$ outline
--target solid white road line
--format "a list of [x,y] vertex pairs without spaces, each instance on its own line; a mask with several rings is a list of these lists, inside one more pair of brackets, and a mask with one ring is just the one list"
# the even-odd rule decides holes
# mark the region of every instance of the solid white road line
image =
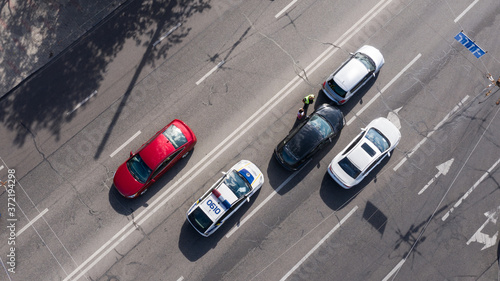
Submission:
[[[257,111],[221,142],[219,144],[169,188],[163,192],[150,204],[140,213],[136,215],[134,220],[129,221],[126,225],[67,276],[63,281],[72,280],[77,280],[87,272],[98,262],[131,234],[135,229],[135,224],[142,224],[146,220],[165,204],[194,178],[199,174],[220,155],[264,117],[296,88],[303,82],[301,77],[295,76],[292,80],[262,106]],[[388,5],[393,1],[381,0],[357,22],[339,38],[335,41],[333,45],[342,47],[344,45],[363,28]],[[330,45],[324,52],[304,69],[310,75],[338,50],[338,48]],[[81,273],[75,278],[71,278],[79,272]],[[138,220],[144,216],[143,220]],[[208,162],[200,167],[206,161]],[[117,238],[117,242],[113,243]]]
[[416,57],[401,70],[384,88],[380,91],[364,106],[347,122],[347,125],[349,125],[355,120],[357,116],[361,115],[376,99],[381,96],[382,92],[383,93],[407,70],[421,57],[421,56],[420,52]]
[[480,0],[476,0],[468,6],[454,21],[455,24],[457,22],[476,4],[476,3]]
[[224,60],[220,62],[206,74],[200,79],[196,82],[196,86],[197,85],[201,84],[204,80],[219,68],[226,62]]
[[275,16],[275,18],[278,18],[279,17],[284,13],[293,5],[298,1],[296,0],[294,0],[290,3],[278,13]]
[[46,209],[39,213],[35,218],[30,221],[22,228],[18,231],[16,235],[17,237],[22,233],[35,222],[46,213],[47,213],[48,209],[46,207]]
[[313,253],[331,236],[340,226],[344,224],[347,220],[358,208],[358,206],[355,206],[342,220],[315,245],[298,263],[286,274],[279,281],[283,281],[287,279],[296,269],[300,267],[303,262],[307,260],[309,256]]
[[6,274],[9,280],[10,281],[12,281],[11,276],[10,278],[10,273],[9,272],[5,266],[5,265],[2,259],[1,258],[0,256],[0,263],[1,263],[3,268],[4,268]]
[[139,131],[137,132],[123,144],[119,147],[112,153],[110,155],[111,159],[114,156],[120,151],[127,145],[132,141],[140,134],[141,134],[141,131]]
[[74,109],[66,113],[66,115],[69,115],[78,109],[89,100],[94,96],[97,95],[98,91],[96,90],[95,89],[92,93],[81,102],[76,105]]
[[462,196],[446,214],[442,217],[442,221],[445,221],[454,210],[471,194],[482,181],[488,177],[496,166],[500,163],[500,159],[498,159],[490,168],[487,172],[485,172],[481,178]]
[[[259,210],[287,184],[292,179],[302,170],[302,168],[297,171],[296,171],[290,176],[277,188],[262,202],[247,216],[226,235],[226,238],[229,238],[235,232]],[[307,164],[306,163],[303,167],[307,166]]]
[[394,275],[398,270],[399,272],[399,270],[405,262],[406,260],[404,259],[400,261],[396,266],[382,281],[386,281],[390,279],[389,278],[393,277],[391,276]]
[[160,37],[157,41],[153,43],[153,47],[157,45],[163,40],[167,37],[174,31],[179,28],[182,24],[183,23],[178,23],[177,25],[170,29],[167,33]]
[[430,136],[432,136],[434,132],[436,132],[448,119],[451,116],[462,106],[463,106],[469,97],[467,94],[460,102],[436,125],[432,131],[428,133],[426,137],[419,142],[411,151],[411,152],[406,155],[392,170],[397,171],[407,160],[409,158],[420,148],[420,146],[424,144]]

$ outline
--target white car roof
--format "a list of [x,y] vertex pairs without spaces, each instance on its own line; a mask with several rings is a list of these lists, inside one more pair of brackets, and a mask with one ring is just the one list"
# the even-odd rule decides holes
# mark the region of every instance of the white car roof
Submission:
[[[365,175],[363,174],[370,164],[373,163],[373,160],[379,157],[382,153],[371,141],[367,139],[365,134],[353,149],[345,155],[342,154],[344,150],[340,153],[332,160],[331,165],[334,173],[342,183],[348,186],[353,186],[363,179]],[[399,142],[401,137],[401,134],[398,128],[391,122],[387,118],[380,117],[370,122],[364,130],[364,132],[368,132],[372,128],[374,128],[380,132],[389,140],[390,144],[389,150],[393,149]],[[338,163],[345,157],[361,171],[360,175],[355,179],[351,178],[342,168]],[[362,146],[365,145],[367,149],[372,149],[375,154],[371,157]],[[346,149],[351,146],[352,142],[347,145]],[[357,136],[353,141],[357,139]]]
[[[363,137],[359,144],[348,154],[348,158],[359,170],[364,171],[367,167],[373,160],[373,159],[378,157],[381,153],[366,137]],[[364,146],[367,146],[372,149],[375,153],[372,157],[364,148]]]
[[351,58],[348,63],[343,66],[333,77],[334,81],[346,91],[350,91],[368,72],[367,68],[359,60]]
[[[334,81],[346,91],[350,91],[362,78],[368,74],[368,70],[363,63],[361,63],[358,59],[354,59],[351,57],[348,63],[343,66],[333,77]],[[354,53],[361,53],[366,55],[374,61],[376,68],[375,72],[378,72],[384,63],[384,59],[380,51],[374,47],[369,45],[364,45]]]

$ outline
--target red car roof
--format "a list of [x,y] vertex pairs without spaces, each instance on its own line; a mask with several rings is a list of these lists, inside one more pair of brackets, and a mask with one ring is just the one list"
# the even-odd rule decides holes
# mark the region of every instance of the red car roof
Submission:
[[163,134],[160,134],[145,147],[139,152],[140,156],[146,164],[153,170],[169,155],[175,151],[174,147]]

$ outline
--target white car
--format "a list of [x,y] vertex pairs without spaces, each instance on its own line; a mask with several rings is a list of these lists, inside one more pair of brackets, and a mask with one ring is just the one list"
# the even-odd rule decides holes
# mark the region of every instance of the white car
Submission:
[[203,236],[207,237],[213,233],[237,210],[258,190],[260,189],[264,182],[264,177],[258,166],[247,160],[241,160],[236,164],[221,178],[204,194],[191,207],[187,213],[187,219],[192,226]]
[[341,186],[346,189],[353,187],[364,179],[366,175],[386,157],[389,156],[398,144],[401,138],[401,134],[398,128],[386,118],[380,117],[369,123],[355,139],[342,151],[332,160],[328,167],[328,172],[333,179]]
[[345,62],[335,71],[331,74],[323,84],[322,89],[325,94],[338,105],[342,105],[347,101],[364,85],[379,72],[385,61],[380,51],[374,47],[368,45],[364,45],[359,49]]

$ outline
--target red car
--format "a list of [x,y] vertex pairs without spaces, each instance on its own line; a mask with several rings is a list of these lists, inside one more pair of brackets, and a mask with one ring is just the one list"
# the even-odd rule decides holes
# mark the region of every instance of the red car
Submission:
[[181,120],[176,119],[159,131],[140,148],[135,153],[131,152],[130,157],[126,162],[119,166],[114,176],[113,182],[117,190],[126,198],[134,198],[145,193],[148,187],[158,179],[180,159],[186,157],[197,142],[196,136],[188,126]]

